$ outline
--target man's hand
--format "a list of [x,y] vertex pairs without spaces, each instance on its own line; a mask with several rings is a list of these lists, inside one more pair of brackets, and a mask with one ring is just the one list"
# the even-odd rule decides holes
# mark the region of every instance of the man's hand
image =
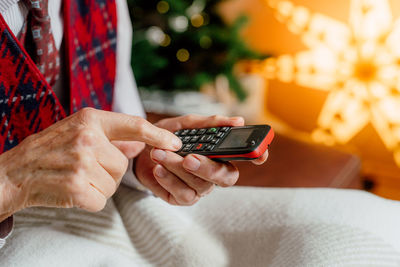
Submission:
[[182,144],[176,136],[167,130],[161,129],[141,118],[132,116],[87,108],[53,125],[40,133],[32,135],[27,138],[16,147],[0,156],[0,221],[18,210],[32,206],[44,206],[70,208],[77,207],[90,211],[99,211],[104,207],[107,199],[113,195],[122,177],[126,171],[128,163],[128,158],[135,157],[144,147],[143,143],[173,151],[179,150]]
[[[149,189],[156,195],[171,204],[176,205],[191,205],[197,202],[199,198],[211,192],[216,184],[223,187],[228,187],[234,185],[239,177],[239,173],[236,167],[231,163],[219,163],[211,160],[204,156],[192,154],[182,157],[173,152],[161,149],[155,149],[147,146],[146,149],[141,153],[136,162],[136,174],[141,183]],[[235,117],[231,118],[219,116],[206,117],[193,115],[186,116],[163,120],[155,124],[159,127],[164,128],[173,132],[181,129],[190,128],[204,128],[216,126],[244,126],[244,119],[240,117]],[[268,157],[268,151],[262,157],[252,162],[258,165],[264,163]]]

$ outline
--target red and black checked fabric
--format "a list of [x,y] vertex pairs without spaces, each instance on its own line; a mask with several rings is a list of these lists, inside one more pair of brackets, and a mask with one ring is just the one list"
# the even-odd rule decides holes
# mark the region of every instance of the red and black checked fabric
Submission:
[[48,0],[25,0],[27,6],[29,10],[29,14],[26,21],[23,29],[19,37],[20,42],[23,44],[41,72],[45,77],[47,82],[52,86],[54,85],[59,78],[60,66],[60,61],[58,51],[55,44],[54,38],[52,33],[50,17],[48,11]]
[[70,66],[70,94],[71,104],[70,109],[73,113],[84,107],[93,107],[105,110],[111,110],[116,70],[117,12],[114,0],[70,0],[64,2],[66,13],[70,15],[65,18],[65,36],[69,54],[68,63]]
[[[71,103],[71,111],[75,112],[84,107],[93,107],[106,110],[111,109],[116,67],[116,47],[117,21],[115,0],[64,0],[64,31],[66,43],[66,60],[69,67],[69,76]],[[0,149],[0,153],[8,150],[20,143],[25,137],[42,130],[66,116],[65,112],[47,81],[23,47],[15,37],[0,14]]]

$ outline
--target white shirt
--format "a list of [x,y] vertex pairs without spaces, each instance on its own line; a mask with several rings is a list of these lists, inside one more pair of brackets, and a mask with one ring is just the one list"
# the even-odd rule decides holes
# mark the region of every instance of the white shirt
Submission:
[[[113,111],[133,115],[144,117],[145,115],[138,93],[130,63],[132,38],[132,29],[126,0],[116,0],[118,17],[117,42],[117,58],[116,75],[113,102]],[[28,9],[22,1],[16,0],[0,0],[0,12],[16,37],[22,29],[26,17],[28,13]],[[51,18],[51,25],[55,41],[56,47],[60,50],[63,38],[63,13],[61,9],[62,0],[49,0],[49,14]],[[127,172],[124,176],[123,181],[126,184],[135,188],[144,189],[135,177],[132,168],[132,161],[131,159]],[[62,88],[55,88],[55,91],[60,90],[65,90],[62,83],[58,83],[54,86],[59,86]]]

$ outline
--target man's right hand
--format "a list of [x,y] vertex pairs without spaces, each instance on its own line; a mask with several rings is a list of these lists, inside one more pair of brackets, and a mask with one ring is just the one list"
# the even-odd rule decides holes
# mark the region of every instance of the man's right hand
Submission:
[[128,157],[133,157],[132,153],[122,153],[123,149],[118,149],[116,144],[120,141],[135,141],[139,151],[144,147],[144,143],[163,149],[174,151],[179,150],[182,144],[179,138],[169,131],[156,127],[144,119],[138,117],[86,108],[55,124],[41,132],[28,137],[16,147],[0,155],[0,221],[21,209],[33,206],[60,207],[65,208],[77,207],[94,212],[103,209],[107,199],[114,194],[127,168],[128,162]]

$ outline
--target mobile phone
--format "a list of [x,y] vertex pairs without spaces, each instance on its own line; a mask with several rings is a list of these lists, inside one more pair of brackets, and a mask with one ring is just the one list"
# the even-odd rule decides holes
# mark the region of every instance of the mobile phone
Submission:
[[274,133],[270,125],[251,125],[253,126],[231,127],[217,127],[197,129],[183,129],[174,133],[182,140],[183,146],[177,153],[182,156],[193,153],[203,155],[218,161],[254,160],[262,156],[271,143],[274,137]]

